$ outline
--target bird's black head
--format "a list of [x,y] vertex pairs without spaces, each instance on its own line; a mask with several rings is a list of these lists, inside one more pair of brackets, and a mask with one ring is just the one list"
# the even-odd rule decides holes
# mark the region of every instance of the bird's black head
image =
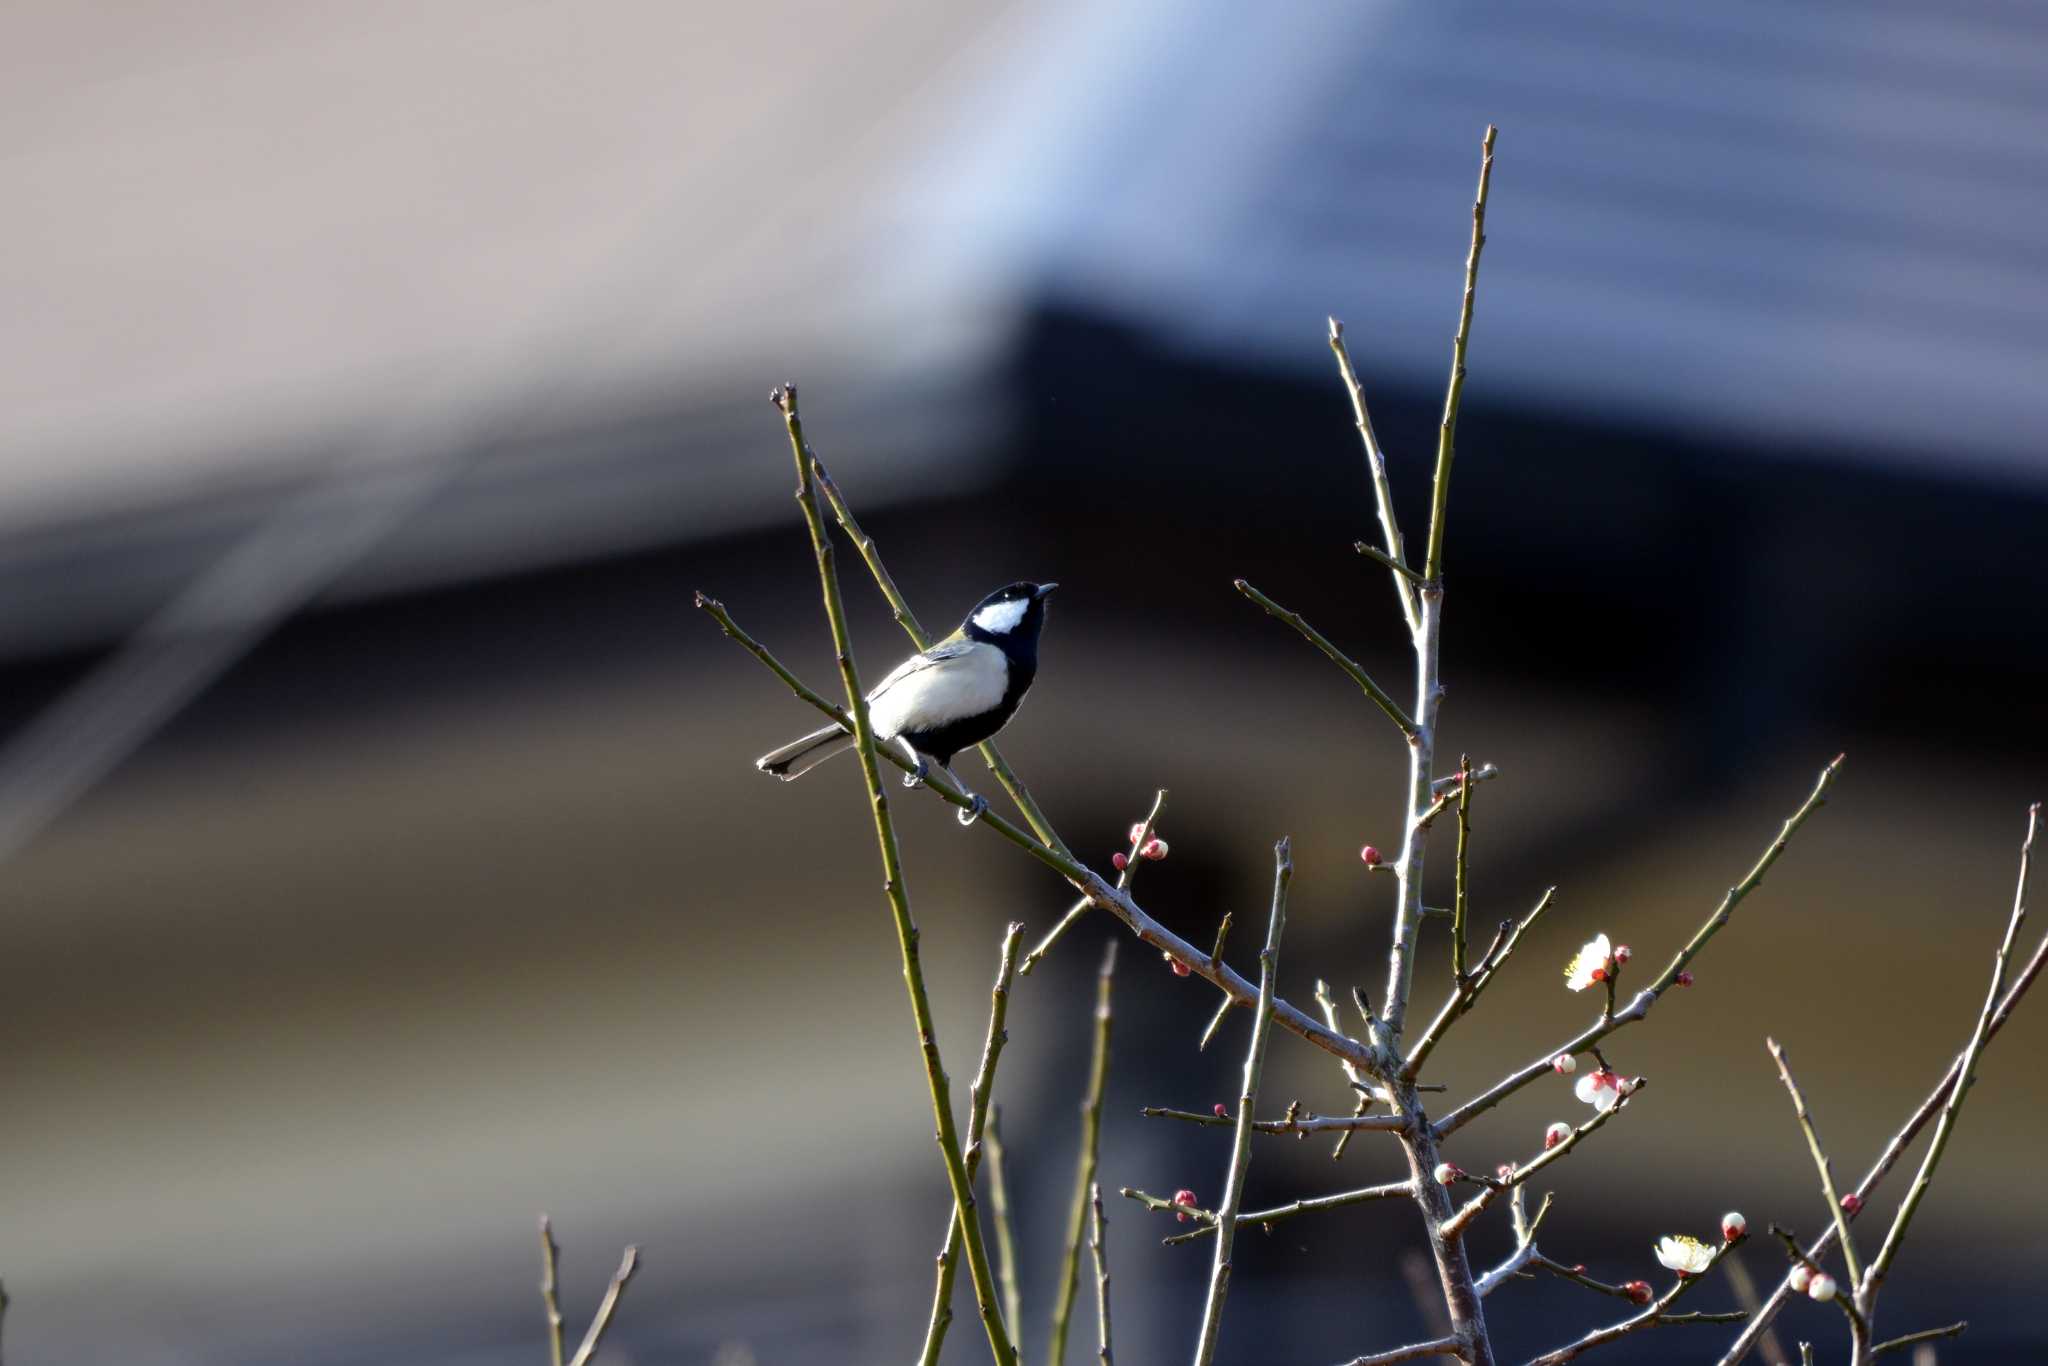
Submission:
[[987,595],[969,614],[961,628],[967,635],[1003,647],[1007,653],[1035,653],[1037,639],[1044,623],[1047,597],[1058,585],[1018,581]]

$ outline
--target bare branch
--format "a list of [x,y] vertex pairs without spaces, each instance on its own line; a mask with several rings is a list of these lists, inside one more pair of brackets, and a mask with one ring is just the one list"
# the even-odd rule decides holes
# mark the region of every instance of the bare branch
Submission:
[[1435,1356],[1464,1356],[1468,1349],[1464,1341],[1456,1336],[1449,1336],[1350,1359],[1344,1366],[1377,1366]]
[[[1324,1196],[1306,1198],[1263,1210],[1239,1213],[1239,1226],[1252,1225],[1264,1228],[1300,1215],[1379,1200],[1410,1196],[1414,1193],[1413,1182],[1401,1181],[1365,1187]],[[1187,1216],[1200,1222],[1203,1226],[1163,1239],[1164,1246],[1194,1241],[1215,1232],[1213,1213],[1175,1204],[1126,1188],[1122,1193],[1150,1207]]]
[[[1000,947],[999,968],[991,994],[991,1010],[980,1063],[970,1088],[970,1106],[964,1159],[971,1187],[982,1157],[984,1131],[989,1111],[996,1065],[1007,1038],[1005,1022],[1009,997],[1015,974],[1015,955],[1023,928],[1022,923],[1011,922]],[[963,1224],[956,1210],[950,1221],[938,1260],[937,1282],[924,1347],[919,1358],[920,1366],[936,1366],[952,1316],[952,1294],[957,1274],[959,1248],[963,1238]],[[1022,1332],[1013,1310],[1006,1317],[1012,1335]]]
[[1578,1143],[1627,1107],[1646,1082],[1638,1077],[1634,1087],[1613,1105],[1576,1128],[1563,1139],[1526,1163],[1519,1165],[1505,1180],[1466,1175],[1466,1179],[1477,1181],[1486,1188],[1443,1223],[1441,1231],[1446,1239],[1455,1239],[1502,1193],[1518,1187],[1543,1168],[1566,1157]]
[[1963,1101],[1975,1080],[1974,1069],[1991,1032],[1992,1018],[2005,987],[2007,967],[2014,944],[2027,913],[2026,901],[2032,852],[2041,815],[2039,802],[2029,808],[2012,911],[1996,956],[1986,999],[1958,1065],[1958,1082],[1951,1090],[1914,1181],[1895,1216],[1891,1229],[1858,1292],[1858,1305],[1867,1313],[1885,1278],[1952,1135]]
[[1097,1292],[1099,1339],[1099,1360],[1102,1366],[1113,1366],[1110,1288],[1110,1277],[1106,1257],[1106,1223],[1099,1184],[1092,1184],[1090,1193],[1092,1216],[1092,1235],[1090,1245],[1097,1276]]
[[1452,1024],[1468,1012],[1516,948],[1521,938],[1552,905],[1557,888],[1553,886],[1546,890],[1534,908],[1520,922],[1502,922],[1502,930],[1472,973],[1458,982],[1438,1014],[1413,1045],[1402,1074],[1410,1080],[1418,1076],[1424,1063]]
[[1878,1343],[1870,1348],[1870,1356],[1875,1356],[1936,1340],[1959,1337],[1967,1330],[1968,1321],[1958,1321],[1949,1325],[1908,1334]]
[[1079,1262],[1087,1225],[1089,1193],[1095,1183],[1099,1149],[1101,1112],[1108,1070],[1112,1021],[1112,987],[1118,941],[1112,938],[1107,945],[1098,975],[1094,1038],[1087,1092],[1082,1106],[1083,1128],[1074,1199],[1070,1211],[1067,1241],[1056,1286],[1056,1300],[1052,1324],[1049,1360],[1054,1363],[1064,1363],[1067,1338],[1076,1294]]
[[1784,825],[1746,876],[1726,893],[1720,904],[1657,979],[1637,993],[1627,1008],[1599,1021],[1566,1044],[1554,1048],[1439,1120],[1435,1127],[1439,1139],[1449,1135],[1539,1077],[1548,1074],[1559,1053],[1579,1054],[1590,1050],[1610,1034],[1642,1018],[1716,933],[1728,923],[1736,906],[1753,891],[1812,812],[1825,804],[1825,797],[1844,761],[1840,754],[1822,770],[1810,794]]
[[1364,395],[1344,339],[1344,324],[1334,317],[1328,319],[1329,341],[1354,411],[1355,423],[1364,444],[1386,547],[1384,555],[1359,542],[1358,549],[1380,560],[1395,573],[1394,585],[1411,632],[1419,627],[1419,611],[1409,582],[1421,583],[1421,576],[1406,566],[1404,546],[1393,506],[1391,490],[1385,459],[1372,427]]
[[950,1085],[942,1062],[918,953],[918,933],[911,914],[888,798],[877,759],[877,746],[850,639],[831,543],[821,516],[813,476],[816,464],[803,433],[795,385],[778,388],[773,398],[784,419],[797,471],[797,498],[810,535],[845,696],[872,810],[885,881],[884,888],[895,926],[936,1125],[936,1134],[957,1210],[965,1230],[970,1270],[979,1309],[997,1366],[1015,1366],[1015,1354],[1004,1329],[950,1101]]
[[1270,615],[1290,626],[1337,664],[1402,732],[1412,745],[1417,740],[1417,724],[1401,708],[1399,704],[1359,666],[1296,612],[1281,606],[1241,578],[1233,581],[1236,588]]
[[1775,1039],[1767,1038],[1767,1049],[1777,1064],[1782,1081],[1789,1093],[1820,1178],[1824,1199],[1834,1222],[1851,1286],[1860,1282],[1860,1271],[1853,1241],[1848,1232],[1847,1217],[1833,1179],[1830,1161],[1823,1148],[1802,1093],[1790,1071],[1787,1056]]
[[[1942,1078],[1886,1146],[1855,1190],[1861,1208],[1867,1201],[1921,1131],[1943,1107],[1960,1075],[1962,1059],[1959,1054]],[[2001,1000],[1985,1038],[1987,1043],[2003,1028],[2026,993],[2048,965],[2048,936],[2044,936]],[[1736,1366],[1755,1347],[1786,1301],[1795,1293],[1783,1281],[1720,1360],[1717,1366]],[[1818,1239],[1807,1247],[1806,1257],[1818,1259],[1833,1245],[1837,1236],[1831,1225]]]
[[629,1246],[624,1251],[622,1260],[579,1347],[571,1361],[569,1366],[587,1366],[594,1356],[611,1325],[618,1305],[629,1282],[638,1269],[637,1247]]
[[[551,1366],[563,1366],[564,1355],[563,1332],[563,1318],[559,1305],[557,1272],[559,1249],[553,1235],[549,1218],[544,1212],[539,1217],[539,1233],[542,1247],[543,1269],[540,1290],[543,1299],[550,1351]],[[4,1308],[4,1300],[0,1300],[0,1308]]]
[[1250,1156],[1250,1138],[1267,1044],[1270,1037],[1279,944],[1285,925],[1288,889],[1292,874],[1289,840],[1283,837],[1274,848],[1275,872],[1268,931],[1260,957],[1258,1009],[1244,1067],[1232,1158],[1215,1223],[1217,1241],[1202,1324],[1194,1357],[1195,1366],[1210,1366],[1214,1359],[1232,1269],[1231,1254]]
[[[1254,1121],[1250,1126],[1253,1131],[1266,1134],[1299,1136],[1313,1133],[1363,1131],[1401,1131],[1408,1122],[1396,1115],[1336,1117],[1310,1114],[1302,1117]],[[1161,1107],[1143,1107],[1140,1112],[1142,1117],[1163,1118],[1212,1127],[1236,1127],[1238,1120],[1226,1115],[1204,1114]]]
[[986,1129],[985,1147],[990,1177],[991,1212],[997,1240],[999,1261],[998,1279],[1003,1301],[1006,1323],[1016,1326],[1017,1335],[1021,1338],[1022,1309],[1018,1259],[1007,1182],[1005,1152],[1001,1137],[1001,1106],[992,1106]]
[[1473,224],[1453,360],[1440,429],[1424,573],[1425,580],[1441,581],[1448,497],[1461,397],[1466,374],[1466,355],[1476,295],[1476,280],[1480,258],[1486,240],[1484,230],[1497,129],[1489,124],[1483,140],[1482,162],[1472,215]]
[[[1455,855],[1455,883],[1452,936],[1452,964],[1454,989],[1463,990],[1466,980],[1466,933],[1468,902],[1467,868],[1470,831],[1469,805],[1472,786],[1472,766],[1468,755],[1461,755],[1457,793],[1458,833]],[[1505,923],[1502,928],[1504,934],[1508,927]]]

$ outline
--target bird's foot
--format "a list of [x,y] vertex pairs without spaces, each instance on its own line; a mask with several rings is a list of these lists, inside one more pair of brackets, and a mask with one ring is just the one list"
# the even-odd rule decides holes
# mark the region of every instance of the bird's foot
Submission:
[[966,827],[975,823],[988,809],[988,802],[986,798],[977,794],[970,794],[970,803],[967,808],[956,812],[956,818],[961,826]]
[[904,775],[903,783],[906,788],[916,788],[922,786],[929,776],[930,768],[929,762],[920,758],[914,770]]

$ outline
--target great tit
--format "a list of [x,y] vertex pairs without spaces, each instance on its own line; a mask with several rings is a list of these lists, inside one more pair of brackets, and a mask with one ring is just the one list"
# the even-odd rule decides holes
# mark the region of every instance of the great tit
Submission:
[[[877,742],[897,745],[917,770],[905,779],[913,787],[928,774],[927,758],[937,761],[964,793],[966,789],[949,768],[955,754],[995,735],[1012,718],[1035,676],[1048,596],[1058,584],[1021,581],[1003,587],[982,599],[952,634],[901,663],[868,693],[869,714]],[[788,782],[856,743],[837,723],[814,732],[760,757],[756,767]],[[986,808],[986,799],[973,795],[971,808],[960,814],[961,824],[971,824]]]

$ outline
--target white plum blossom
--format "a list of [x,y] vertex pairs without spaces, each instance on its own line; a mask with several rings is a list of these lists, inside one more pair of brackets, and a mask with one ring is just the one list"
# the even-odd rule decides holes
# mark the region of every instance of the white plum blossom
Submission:
[[1608,935],[1602,933],[1584,944],[1566,967],[1567,988],[1575,992],[1582,991],[1605,978],[1612,969],[1613,950]]
[[1663,1237],[1655,1247],[1657,1259],[1664,1266],[1682,1276],[1698,1275],[1713,1262],[1714,1250],[1700,1240],[1684,1235]]
[[1579,1079],[1574,1086],[1575,1095],[1583,1102],[1590,1104],[1603,1113],[1614,1108],[1624,1094],[1621,1079],[1617,1074],[1605,1068],[1599,1068]]

